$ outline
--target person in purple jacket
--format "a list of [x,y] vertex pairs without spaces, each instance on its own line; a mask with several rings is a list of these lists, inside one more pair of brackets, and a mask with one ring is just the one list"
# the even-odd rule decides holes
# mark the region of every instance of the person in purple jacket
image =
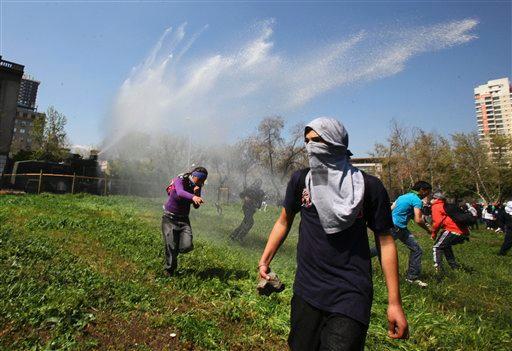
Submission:
[[170,184],[167,188],[168,199],[163,206],[164,210],[162,218],[162,231],[165,248],[165,271],[170,277],[174,274],[177,267],[177,257],[179,253],[185,253],[190,252],[193,248],[192,238],[193,238],[189,219],[190,207],[191,203],[196,209],[205,202],[201,197],[201,189],[208,175],[207,170],[203,167],[195,167],[192,172],[183,174],[172,179]]

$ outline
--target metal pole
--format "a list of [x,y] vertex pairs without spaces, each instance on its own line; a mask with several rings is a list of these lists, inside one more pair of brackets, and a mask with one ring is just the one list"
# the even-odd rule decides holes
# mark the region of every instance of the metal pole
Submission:
[[76,173],[74,173],[72,181],[71,193],[74,194],[75,185]]
[[38,190],[37,194],[40,194],[41,190],[42,182],[43,172],[42,168],[40,171],[38,185]]

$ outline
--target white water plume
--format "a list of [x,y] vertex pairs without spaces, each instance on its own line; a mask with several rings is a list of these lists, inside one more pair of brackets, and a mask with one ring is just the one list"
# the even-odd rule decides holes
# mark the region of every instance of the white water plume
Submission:
[[477,37],[470,32],[479,23],[473,19],[466,19],[428,26],[375,32],[362,31],[327,45],[307,48],[302,55],[294,55],[276,50],[273,40],[275,21],[269,20],[259,23],[250,40],[229,51],[196,57],[189,55],[189,50],[206,28],[190,36],[186,33],[186,25],[167,29],[142,63],[134,68],[119,90],[113,109],[108,140],[104,146],[104,151],[133,132],[156,134],[163,131],[184,135],[192,131],[194,138],[205,141],[214,141],[224,135],[234,133],[246,123],[267,115],[283,114],[297,109],[323,93],[348,84],[365,82],[393,75],[403,70],[410,59],[420,54],[448,48],[468,42]]

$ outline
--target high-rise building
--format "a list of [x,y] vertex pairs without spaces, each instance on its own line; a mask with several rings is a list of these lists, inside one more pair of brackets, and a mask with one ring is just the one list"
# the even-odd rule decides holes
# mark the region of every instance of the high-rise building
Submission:
[[38,87],[41,82],[34,80],[27,77],[23,77],[21,81],[18,96],[18,106],[25,109],[29,109],[35,111],[36,109],[36,103]]
[[500,78],[502,79],[490,80],[486,84],[478,86],[474,90],[474,95],[479,137],[483,140],[488,140],[491,135],[496,134],[500,134],[512,137],[512,88],[508,78]]
[[10,151],[16,114],[19,88],[24,70],[24,66],[19,64],[3,60],[1,55],[0,58],[0,173],[2,173],[6,164],[8,155]]
[[41,113],[30,109],[26,109],[18,107],[13,131],[13,135],[11,147],[11,153],[15,153],[21,150],[32,151],[39,146],[34,138],[33,129],[38,122],[43,129],[46,117],[45,113]]

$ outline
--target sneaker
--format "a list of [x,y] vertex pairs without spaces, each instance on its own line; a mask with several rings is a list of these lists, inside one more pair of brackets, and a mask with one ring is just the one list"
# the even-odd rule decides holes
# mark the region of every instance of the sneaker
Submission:
[[428,285],[428,284],[418,279],[413,280],[408,278],[404,280],[407,280],[405,281],[411,284],[415,284],[421,287],[427,287]]

